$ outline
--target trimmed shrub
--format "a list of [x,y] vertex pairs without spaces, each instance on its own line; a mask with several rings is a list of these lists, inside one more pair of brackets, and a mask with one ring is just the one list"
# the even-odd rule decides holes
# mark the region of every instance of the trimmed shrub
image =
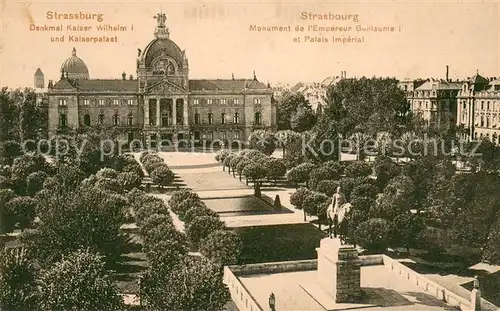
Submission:
[[355,231],[355,237],[356,243],[360,245],[368,251],[371,252],[384,252],[388,246],[391,229],[391,223],[384,219],[380,218],[373,218],[359,224],[358,228]]
[[193,246],[198,247],[201,241],[206,238],[212,233],[218,230],[222,230],[225,228],[224,224],[218,217],[208,216],[201,216],[199,217],[195,217],[192,222],[187,225],[186,229],[186,233],[188,238],[190,242]]

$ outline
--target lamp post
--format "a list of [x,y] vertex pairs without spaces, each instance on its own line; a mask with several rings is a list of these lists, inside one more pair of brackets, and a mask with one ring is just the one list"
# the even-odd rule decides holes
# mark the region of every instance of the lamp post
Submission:
[[274,293],[271,292],[270,296],[269,297],[269,306],[271,311],[276,311],[275,304],[276,300],[275,302],[275,297]]

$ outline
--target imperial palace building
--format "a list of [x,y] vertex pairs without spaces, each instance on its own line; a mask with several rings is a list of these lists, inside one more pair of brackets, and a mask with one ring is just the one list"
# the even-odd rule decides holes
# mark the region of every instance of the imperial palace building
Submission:
[[[271,100],[273,90],[267,85],[258,81],[254,72],[253,79],[203,79],[196,80],[189,79],[189,65],[185,50],[181,50],[170,38],[169,31],[165,24],[166,18],[165,14],[158,14],[154,38],[143,50],[138,50],[136,79],[123,73],[121,79],[91,79],[85,62],[77,56],[77,51],[73,48],[71,56],[62,63],[60,80],[54,83],[49,81],[46,95],[48,103],[48,131],[50,137],[65,128],[79,129],[98,125],[118,128],[122,139],[130,141],[137,140],[155,142],[159,140],[173,141],[188,140],[198,144],[204,141],[225,140],[246,140],[253,131],[259,129],[276,129],[276,108]],[[35,83],[38,88],[43,87],[43,74],[38,69],[35,75]]]

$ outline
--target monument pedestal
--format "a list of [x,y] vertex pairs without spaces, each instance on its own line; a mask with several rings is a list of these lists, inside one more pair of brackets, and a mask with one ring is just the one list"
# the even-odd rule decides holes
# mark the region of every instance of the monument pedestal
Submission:
[[318,254],[318,280],[323,289],[334,298],[336,303],[351,303],[359,301],[361,297],[360,278],[360,262],[358,257],[358,253],[355,247],[351,245],[342,245],[339,238],[325,238],[320,241],[320,247],[316,249]]

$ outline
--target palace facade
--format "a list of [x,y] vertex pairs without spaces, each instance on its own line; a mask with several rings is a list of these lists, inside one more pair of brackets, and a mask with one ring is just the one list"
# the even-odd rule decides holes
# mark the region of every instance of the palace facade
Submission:
[[[189,79],[189,65],[185,50],[181,50],[170,38],[169,29],[165,26],[166,14],[158,14],[154,38],[142,52],[139,48],[136,62],[137,79],[123,73],[121,79],[91,79],[86,65],[73,48],[72,55],[64,61],[61,67],[61,79],[56,82],[49,81],[47,92],[48,104],[48,124],[49,136],[56,134],[60,129],[69,128],[75,129],[99,125],[119,128],[123,139],[130,141],[137,140],[154,142],[160,140],[172,142],[188,140],[196,144],[203,141],[226,140],[245,141],[253,131],[259,129],[274,129],[276,125],[276,108],[271,100],[273,91],[269,86],[259,81],[255,75],[249,79],[203,79],[196,80]],[[35,75],[35,85],[43,88],[43,75],[38,69]]]

